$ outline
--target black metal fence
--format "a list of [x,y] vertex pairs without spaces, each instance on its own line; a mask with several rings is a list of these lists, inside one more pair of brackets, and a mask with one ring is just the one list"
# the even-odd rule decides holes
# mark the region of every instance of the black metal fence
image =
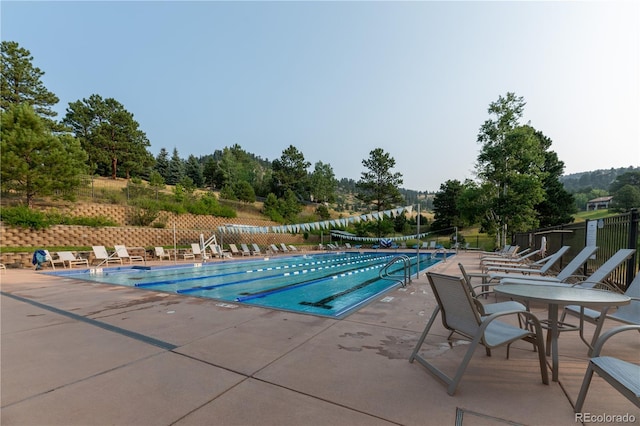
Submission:
[[559,267],[561,268],[588,244],[595,244],[598,248],[596,255],[585,264],[583,274],[587,275],[596,269],[617,251],[624,248],[636,249],[634,255],[614,271],[609,278],[609,282],[624,291],[638,272],[640,268],[640,257],[637,251],[640,244],[639,228],[640,214],[636,208],[629,212],[615,216],[579,223],[569,224],[548,228],[534,230],[527,233],[519,233],[514,235],[512,243],[519,245],[522,249],[529,248],[536,249],[540,248],[543,236],[546,240],[546,252],[551,254],[563,246],[571,246],[569,250],[564,256]]

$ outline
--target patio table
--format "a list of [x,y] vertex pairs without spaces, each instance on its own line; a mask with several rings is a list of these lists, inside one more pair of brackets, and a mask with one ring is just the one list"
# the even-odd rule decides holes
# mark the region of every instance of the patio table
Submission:
[[600,308],[626,305],[630,303],[630,298],[625,295],[602,290],[588,289],[566,285],[552,284],[542,282],[529,284],[502,284],[494,287],[494,292],[517,299],[544,303],[548,304],[548,322],[551,335],[552,377],[552,381],[558,381],[558,339],[559,335],[558,326],[558,307],[569,305],[576,305],[594,308]]

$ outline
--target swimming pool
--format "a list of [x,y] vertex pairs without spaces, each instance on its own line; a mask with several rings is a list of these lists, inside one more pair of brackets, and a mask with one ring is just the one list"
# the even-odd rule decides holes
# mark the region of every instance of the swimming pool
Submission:
[[[381,268],[399,255],[405,255],[413,276],[417,274],[417,253],[345,252],[315,254],[286,257],[257,258],[250,260],[229,260],[206,263],[149,267],[134,266],[57,272],[51,274],[101,283],[127,286],[215,299],[228,302],[241,303],[271,308],[339,318],[347,315],[383,293],[402,284],[398,279],[381,279],[379,275]],[[443,254],[420,253],[419,265],[421,272],[443,260]],[[402,274],[403,263],[393,263],[388,272],[393,275]]]

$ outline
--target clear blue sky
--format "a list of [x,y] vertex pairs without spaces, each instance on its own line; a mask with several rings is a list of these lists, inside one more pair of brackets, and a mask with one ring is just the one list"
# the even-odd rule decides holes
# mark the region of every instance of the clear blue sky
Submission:
[[313,164],[319,161],[331,164],[337,177],[359,179],[370,151],[381,147],[397,161],[393,171],[402,173],[406,189],[436,191],[445,180],[472,178],[479,147],[476,134],[488,116],[488,105],[510,91],[527,101],[523,119],[552,139],[552,148],[566,165],[565,173],[640,165],[640,1],[628,1],[458,2],[160,2],[1,2],[1,38],[17,42],[32,53],[34,65],[44,71],[43,84],[61,99],[56,108],[62,118],[69,103],[97,94],[117,99],[134,115],[151,142],[151,153],[177,148],[181,157],[200,156],[234,144],[267,160],[277,159],[292,144]]

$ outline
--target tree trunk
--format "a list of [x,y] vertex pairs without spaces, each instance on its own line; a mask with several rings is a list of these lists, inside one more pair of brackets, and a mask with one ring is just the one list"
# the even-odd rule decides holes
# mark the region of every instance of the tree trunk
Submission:
[[112,177],[113,181],[117,179],[117,158],[115,157],[111,159]]

